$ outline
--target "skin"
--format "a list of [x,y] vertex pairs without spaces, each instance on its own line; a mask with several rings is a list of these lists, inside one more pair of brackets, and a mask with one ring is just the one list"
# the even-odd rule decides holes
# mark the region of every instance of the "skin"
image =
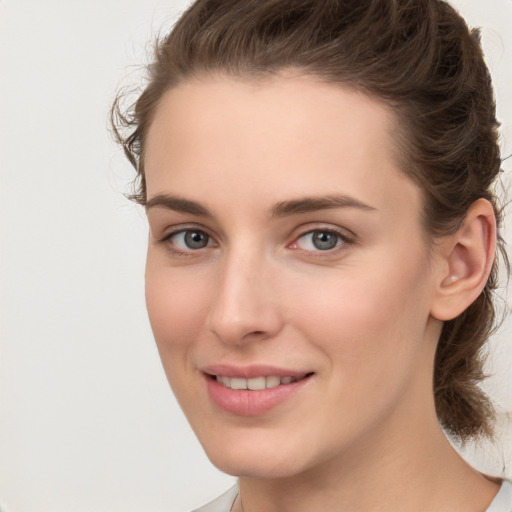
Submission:
[[[150,233],[146,273],[146,300],[151,323],[167,378],[191,425],[212,462],[223,471],[239,477],[244,512],[279,511],[484,511],[498,488],[464,462],[449,445],[437,422],[432,391],[433,360],[443,321],[463,310],[478,294],[490,266],[467,247],[471,245],[490,255],[492,250],[492,209],[482,200],[463,226],[466,239],[450,237],[433,246],[420,224],[421,190],[399,170],[392,140],[396,119],[383,103],[365,95],[307,77],[285,74],[267,80],[253,81],[220,76],[185,82],[164,93],[147,136],[145,157]],[[268,364],[313,373],[306,385],[284,403],[260,415],[245,417],[221,411],[209,398],[202,369],[209,364]],[[294,211],[275,207],[289,201],[335,196],[351,197],[352,205]],[[197,249],[187,246],[183,231],[189,229],[205,233],[207,246]],[[312,232],[329,231],[337,246],[321,251],[313,243]],[[195,209],[186,203],[168,200],[170,196],[194,202]],[[239,498],[233,510],[242,510]]]

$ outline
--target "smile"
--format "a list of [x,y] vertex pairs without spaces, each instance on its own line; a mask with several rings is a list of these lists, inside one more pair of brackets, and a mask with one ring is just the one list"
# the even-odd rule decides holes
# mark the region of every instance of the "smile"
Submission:
[[265,389],[274,388],[281,385],[290,384],[304,378],[306,374],[298,376],[285,376],[281,377],[277,376],[261,376],[247,379],[236,377],[221,376],[219,375],[215,376],[216,380],[224,386],[234,390],[246,390],[259,391]]
[[203,372],[207,393],[212,404],[226,413],[238,416],[257,416],[268,412],[292,399],[313,380],[314,372],[305,373],[262,366],[243,368],[227,366],[217,366],[213,372],[211,367]]

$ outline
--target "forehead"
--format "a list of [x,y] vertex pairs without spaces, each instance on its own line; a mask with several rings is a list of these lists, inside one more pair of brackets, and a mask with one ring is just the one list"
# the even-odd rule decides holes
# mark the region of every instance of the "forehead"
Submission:
[[[252,144],[283,145],[293,139],[307,140],[312,146],[321,140],[335,147],[350,145],[354,150],[353,143],[357,138],[357,148],[371,154],[374,150],[379,151],[384,143],[391,156],[393,147],[391,135],[397,126],[395,116],[390,107],[379,99],[341,84],[328,84],[316,77],[294,73],[290,72],[263,78],[234,77],[223,75],[209,75],[183,82],[164,93],[157,107],[147,138],[146,154],[150,154],[153,148],[165,133],[174,136],[177,145],[185,141],[192,145],[211,143],[221,149],[226,135],[236,135],[236,142],[239,147],[243,136],[252,140]],[[350,125],[350,134],[345,129],[337,136],[336,131]]]
[[336,193],[350,194],[363,201],[390,202],[404,196],[404,185],[416,200],[419,195],[415,185],[398,168],[394,135],[397,124],[394,113],[383,101],[339,85],[328,84],[308,76],[281,75],[270,79],[254,81],[223,76],[210,77],[184,82],[165,93],[158,106],[146,140],[145,163],[148,197],[173,190],[208,197],[208,192],[220,186],[236,188],[245,200],[264,197],[276,202],[296,196]]

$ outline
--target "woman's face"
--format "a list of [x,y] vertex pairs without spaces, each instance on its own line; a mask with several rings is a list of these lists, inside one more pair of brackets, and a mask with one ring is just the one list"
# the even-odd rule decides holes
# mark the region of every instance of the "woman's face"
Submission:
[[211,460],[224,471],[238,475],[277,477],[296,475],[343,458],[382,439],[400,441],[409,428],[433,412],[432,365],[440,324],[429,316],[435,288],[424,234],[420,225],[420,191],[398,168],[394,158],[394,117],[381,102],[339,86],[323,84],[311,78],[285,75],[258,82],[220,77],[187,82],[167,92],[158,107],[146,141],[146,164],[150,234],[146,273],[146,293],[149,316],[165,371],[176,397]]

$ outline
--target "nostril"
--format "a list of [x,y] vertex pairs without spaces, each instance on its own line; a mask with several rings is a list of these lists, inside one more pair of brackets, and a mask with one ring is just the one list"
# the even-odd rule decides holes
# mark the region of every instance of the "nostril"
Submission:
[[260,337],[265,335],[265,331],[259,330],[254,330],[256,331],[251,331],[246,334],[243,338],[254,337]]

